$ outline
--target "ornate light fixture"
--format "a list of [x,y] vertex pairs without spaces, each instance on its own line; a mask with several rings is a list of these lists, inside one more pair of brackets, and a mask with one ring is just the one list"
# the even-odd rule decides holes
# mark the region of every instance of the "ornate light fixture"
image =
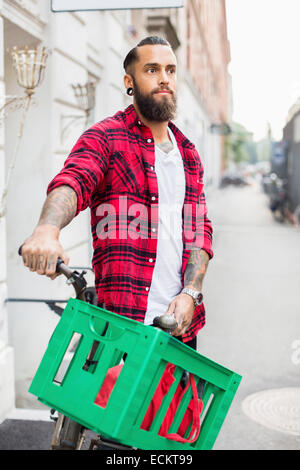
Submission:
[[[89,120],[90,114],[95,105],[95,82],[89,81],[83,85],[79,84],[71,84],[77,103],[78,107],[84,112],[84,115],[65,115],[61,116],[62,125],[61,138],[61,143],[63,143],[65,137],[67,132],[72,125],[77,121],[85,119],[85,125],[87,125]],[[63,124],[65,120],[70,121],[65,125]]]
[[29,96],[33,94],[37,86],[42,83],[46,66],[46,62],[48,55],[48,51],[45,47],[32,49],[25,47],[24,50],[20,50],[16,47],[14,47],[11,54],[13,61],[13,65],[17,73],[17,80],[20,86],[24,88],[27,95]]
[[6,96],[4,105],[0,109],[0,124],[1,122],[1,117],[4,118],[8,111],[20,109],[23,109],[19,130],[13,155],[12,156],[8,170],[7,181],[2,196],[0,206],[0,218],[4,216],[6,211],[5,204],[9,184],[12,172],[14,168],[22,136],[23,136],[24,125],[30,105],[32,102],[32,96],[38,86],[42,83],[46,66],[46,61],[50,51],[45,47],[40,48],[38,47],[30,49],[26,46],[22,49],[12,48],[11,55],[14,69],[17,76],[17,82],[25,90],[25,96]]
[[25,91],[25,96],[8,96],[4,97],[5,104],[0,107],[0,119],[5,117],[7,112],[14,111],[21,108],[26,108],[26,105],[34,93],[36,89],[43,81],[47,58],[49,54],[49,50],[44,47],[40,48],[30,49],[26,45],[23,49],[19,49],[15,46],[11,51],[13,67],[16,73],[18,83]]

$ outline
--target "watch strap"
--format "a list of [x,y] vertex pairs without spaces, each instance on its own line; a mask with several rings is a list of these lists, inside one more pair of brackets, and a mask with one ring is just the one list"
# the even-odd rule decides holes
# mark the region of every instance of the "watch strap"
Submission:
[[[193,299],[195,307],[201,304],[202,300],[202,295],[200,291],[198,291],[188,288],[182,288],[184,289],[180,292],[191,296]],[[200,302],[199,300],[200,298]]]

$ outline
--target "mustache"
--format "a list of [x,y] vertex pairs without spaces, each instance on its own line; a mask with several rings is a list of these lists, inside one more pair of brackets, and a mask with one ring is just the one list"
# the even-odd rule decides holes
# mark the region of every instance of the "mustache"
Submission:
[[171,93],[171,94],[175,94],[174,93],[169,87],[165,87],[161,88],[157,88],[152,91],[152,95],[153,94],[163,91],[167,91]]

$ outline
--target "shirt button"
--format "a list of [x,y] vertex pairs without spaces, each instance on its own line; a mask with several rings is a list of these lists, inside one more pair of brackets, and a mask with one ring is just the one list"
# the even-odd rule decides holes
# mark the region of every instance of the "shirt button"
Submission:
[[151,198],[153,201],[157,199],[156,198],[155,196],[151,196],[153,197]]
[[149,291],[149,287],[146,287],[145,290],[148,291]]
[[153,172],[154,168],[154,167],[152,166],[150,167]]
[[151,263],[154,261],[151,257],[149,260],[150,264]]
[[141,125],[141,121],[138,121],[138,125]]
[[148,138],[147,141],[147,143],[151,143],[152,141],[152,139]]
[[152,232],[156,232],[156,229],[154,228],[152,228]]

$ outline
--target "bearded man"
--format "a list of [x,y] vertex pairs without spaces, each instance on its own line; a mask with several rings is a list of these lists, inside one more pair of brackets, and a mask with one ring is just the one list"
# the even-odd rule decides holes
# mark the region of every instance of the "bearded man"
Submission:
[[179,327],[172,334],[179,340],[196,349],[197,332],[205,325],[205,312],[202,296],[203,281],[209,261],[212,257],[212,226],[208,217],[203,185],[203,165],[195,147],[172,122],[176,115],[176,82],[177,64],[176,57],[170,45],[165,39],[154,36],[146,38],[128,53],[124,61],[124,84],[128,94],[133,97],[133,104],[122,111],[97,123],[83,133],[73,148],[61,171],[49,184],[45,201],[39,221],[33,233],[24,243],[22,249],[23,262],[30,270],[54,279],[56,275],[56,262],[59,257],[69,264],[69,257],[59,242],[60,231],[79,213],[89,207],[91,214],[91,227],[93,238],[93,264],[98,304],[111,311],[146,324],[152,324],[154,317],[166,313],[175,317]]

